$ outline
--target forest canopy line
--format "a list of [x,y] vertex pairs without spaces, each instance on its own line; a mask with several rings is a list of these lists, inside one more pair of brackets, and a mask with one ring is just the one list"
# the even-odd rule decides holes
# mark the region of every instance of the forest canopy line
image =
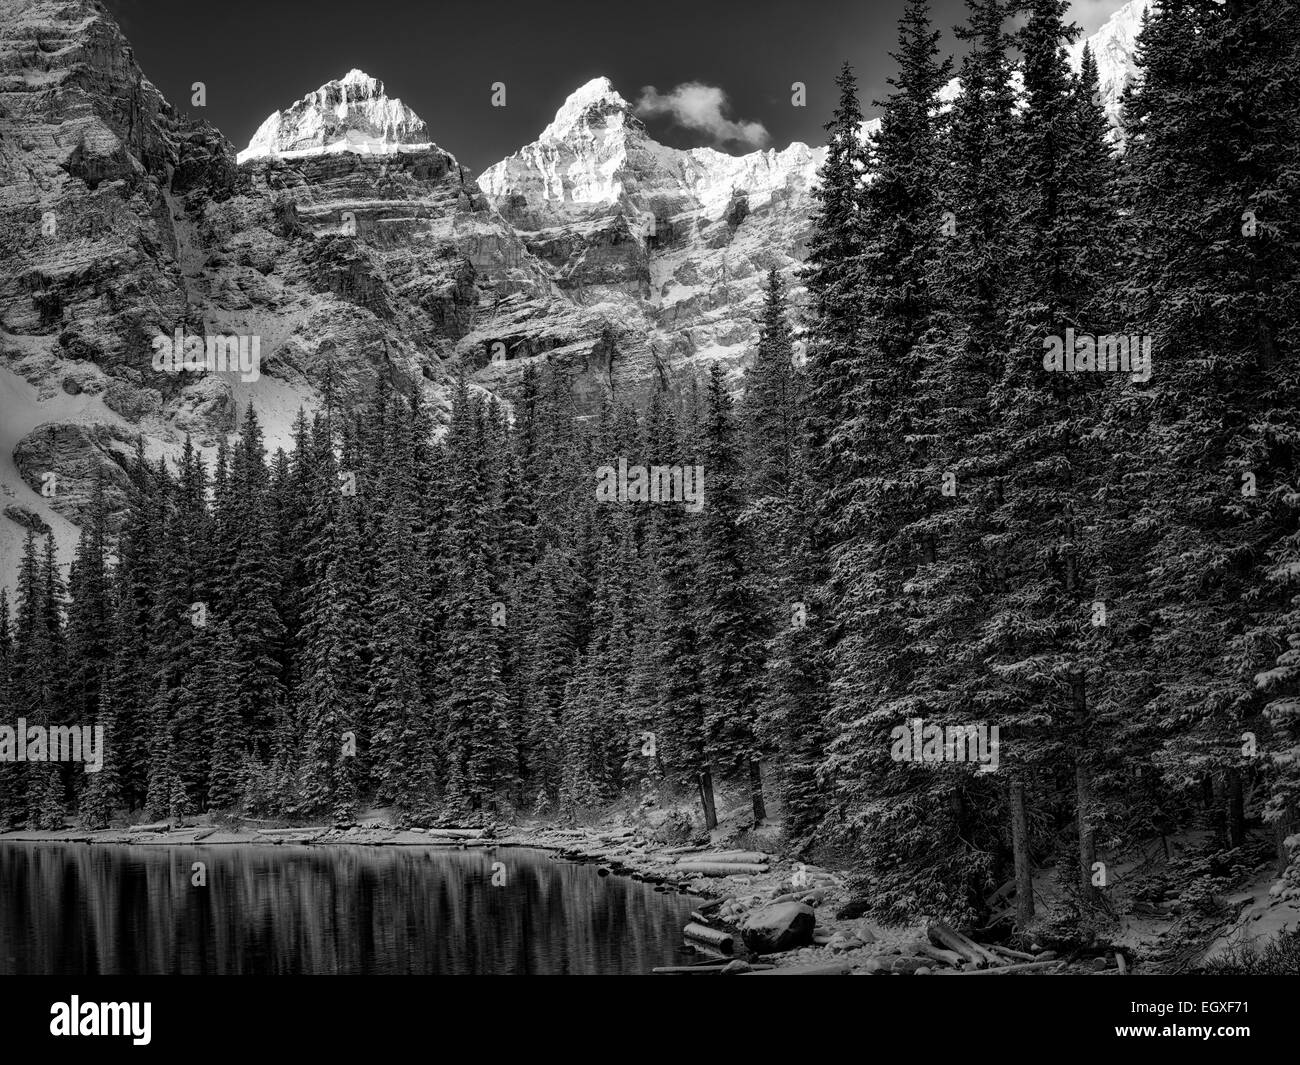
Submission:
[[[580,419],[565,363],[528,366],[506,405],[459,379],[443,432],[419,398],[379,385],[363,405],[298,416],[292,450],[267,454],[254,408],[209,465],[188,441],[178,462],[128,459],[129,507],[119,527],[98,495],[65,583],[50,540],[28,535],[14,604],[0,598],[0,723],[103,727],[100,771],[54,761],[0,761],[0,828],[225,812],[352,822],[365,804],[390,806],[404,824],[539,814],[567,816],[673,787],[698,796],[700,825],[717,824],[715,786],[748,795],[757,822],[776,798],[789,845],[851,855],[864,904],[881,920],[985,918],[989,893],[1014,878],[1018,925],[1035,920],[1032,870],[1056,860],[1080,921],[1104,902],[1106,857],[1136,842],[1207,824],[1228,854],[1267,834],[1300,890],[1300,492],[1296,475],[1300,417],[1300,29],[1291,0],[1168,0],[1151,8],[1139,44],[1142,71],[1113,130],[1098,99],[1094,57],[1071,72],[1066,0],[969,0],[961,64],[942,58],[925,2],[908,2],[879,133],[865,141],[854,73],[843,67],[803,272],[806,311],[796,322],[783,278],[770,273],[753,361],[738,386],[720,370]],[[956,72],[963,91],[948,107],[941,92]]]

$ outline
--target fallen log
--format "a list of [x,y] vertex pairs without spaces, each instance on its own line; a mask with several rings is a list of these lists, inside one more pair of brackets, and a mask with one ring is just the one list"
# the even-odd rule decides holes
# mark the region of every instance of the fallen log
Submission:
[[430,828],[426,830],[427,835],[459,839],[480,839],[485,837],[485,831],[481,829]]
[[934,921],[927,926],[927,936],[934,945],[957,953],[966,962],[972,963],[981,968],[988,964],[986,957],[976,949],[974,943],[941,921]]
[[959,967],[964,959],[956,951],[939,948],[928,943],[923,944],[917,944],[915,948],[919,954],[952,967]]
[[288,828],[264,828],[255,830],[257,834],[270,836],[289,835],[318,834],[329,830],[324,826],[306,826],[308,827]]
[[[740,963],[736,961],[722,963],[714,963],[692,966],[668,966],[652,968],[652,973],[659,974],[674,974],[717,973],[730,972],[738,975],[747,972],[767,971],[776,968],[772,965],[763,963]],[[747,965],[746,969],[742,970],[736,967],[740,965]]]
[[734,938],[730,933],[693,922],[683,928],[683,936],[704,943],[724,953],[731,953],[734,949]]
[[127,830],[130,833],[140,833],[149,832],[153,833],[170,831],[171,827],[170,823],[165,821],[156,823],[135,825],[129,826]]
[[676,871],[690,872],[705,876],[713,877],[735,875],[759,875],[768,873],[768,866],[753,864],[735,864],[698,861],[679,862],[674,868]]
[[1042,960],[1038,956],[1024,952],[1018,951],[999,945],[993,945],[990,949],[998,954],[1003,955],[1012,960],[1029,961],[1033,961]]
[[851,962],[833,965],[813,965],[772,968],[768,970],[743,973],[738,975],[848,975],[853,969]]
[[719,909],[728,902],[733,902],[736,896],[728,895],[702,904],[698,906],[698,911],[702,914],[710,914]]
[[959,933],[953,933],[962,938],[976,954],[990,966],[1002,966],[1006,964],[1006,959],[980,943]]
[[690,860],[721,863],[760,864],[766,864],[770,862],[772,856],[763,852],[734,850],[719,852],[706,852],[694,854]]
[[1016,879],[1013,877],[1006,881],[991,894],[985,898],[985,905],[991,909],[996,902],[1013,894],[1016,886]]
[[1065,964],[1061,960],[1054,959],[1046,961],[1000,966],[986,969],[945,971],[947,975],[959,975],[963,976],[982,975],[998,975],[1034,971]]

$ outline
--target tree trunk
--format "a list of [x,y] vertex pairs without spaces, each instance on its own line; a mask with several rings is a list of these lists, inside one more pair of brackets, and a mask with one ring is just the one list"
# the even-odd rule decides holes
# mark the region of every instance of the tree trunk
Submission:
[[1244,809],[1244,791],[1241,773],[1236,769],[1229,769],[1227,775],[1227,830],[1229,846],[1233,848],[1242,846],[1246,840]]
[[749,771],[751,794],[751,798],[755,824],[760,824],[765,820],[766,814],[763,792],[762,772],[760,762],[756,759],[751,759],[749,765]]
[[1294,833],[1294,818],[1289,815],[1275,823],[1276,870],[1279,876],[1284,874],[1290,862],[1290,852],[1285,840]]
[[1227,819],[1228,801],[1226,776],[1211,773],[1209,816],[1209,821],[1217,844],[1226,847],[1228,843],[1228,828]]
[[1085,902],[1096,902],[1097,892],[1092,882],[1092,867],[1096,861],[1095,826],[1093,822],[1093,802],[1091,774],[1085,740],[1085,728],[1088,715],[1086,679],[1082,673],[1073,673],[1070,680],[1077,735],[1075,762],[1076,810],[1078,832],[1079,882],[1081,899]]
[[707,768],[699,772],[699,793],[704,816],[706,830],[710,831],[716,828],[718,824],[711,771]]
[[1011,816],[1012,842],[1016,887],[1016,926],[1019,931],[1025,929],[1034,918],[1034,905],[1031,870],[1028,847],[1028,832],[1023,781],[1013,780],[1010,786],[1009,800]]

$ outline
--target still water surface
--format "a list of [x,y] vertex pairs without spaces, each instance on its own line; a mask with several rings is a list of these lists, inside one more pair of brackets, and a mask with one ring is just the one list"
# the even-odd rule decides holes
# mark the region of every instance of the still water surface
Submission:
[[[617,877],[598,877],[595,867],[558,861],[543,851],[515,848],[461,850],[411,847],[196,846],[184,847],[0,843],[0,974],[646,974],[652,967],[689,961],[680,933],[693,903],[688,896],[654,892],[650,885]],[[207,887],[192,886],[194,862],[206,863]],[[493,862],[504,862],[505,884],[493,886]]]

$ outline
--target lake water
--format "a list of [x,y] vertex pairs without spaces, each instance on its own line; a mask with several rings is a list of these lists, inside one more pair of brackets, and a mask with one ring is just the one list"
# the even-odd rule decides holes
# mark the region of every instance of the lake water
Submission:
[[[515,848],[457,850],[438,848],[320,846],[195,846],[183,847],[0,843],[0,974],[633,974],[691,959],[680,934],[693,904],[688,896],[655,892],[650,885],[616,876],[598,877],[595,867],[559,861],[543,851]],[[207,887],[192,886],[194,862],[206,863]]]

